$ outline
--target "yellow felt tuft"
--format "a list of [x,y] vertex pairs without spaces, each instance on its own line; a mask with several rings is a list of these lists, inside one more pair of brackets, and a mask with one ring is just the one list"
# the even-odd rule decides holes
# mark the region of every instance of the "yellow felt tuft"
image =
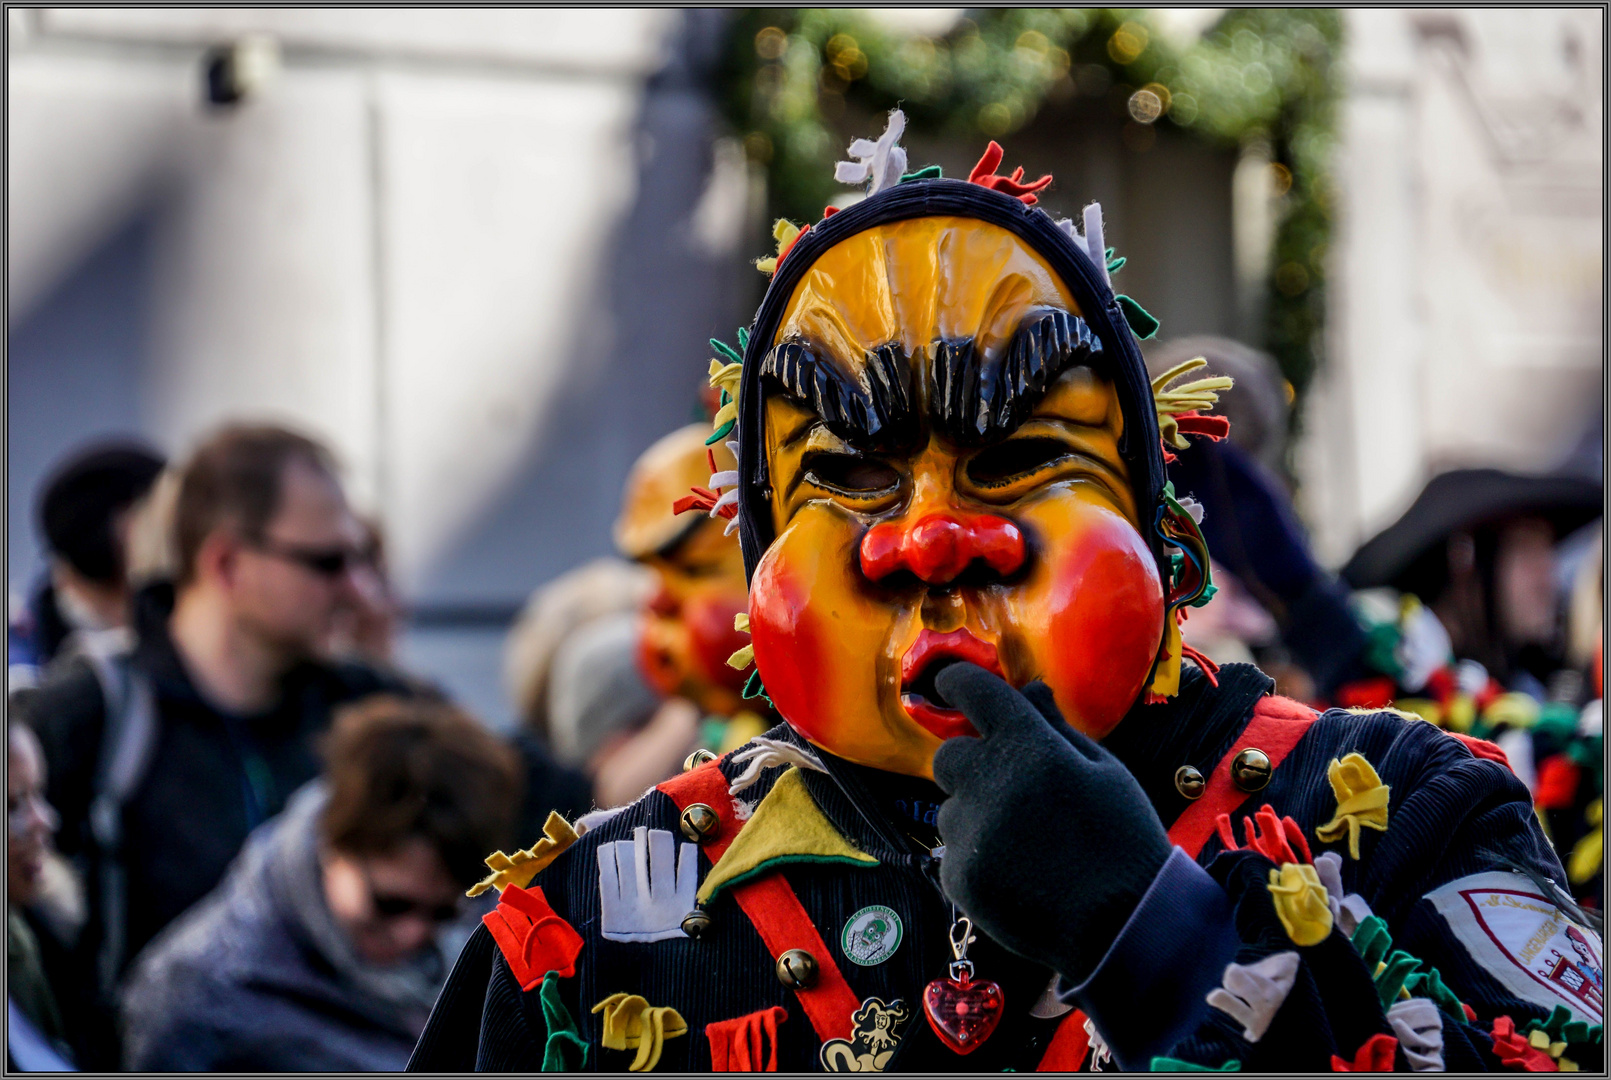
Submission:
[[549,865],[579,838],[576,832],[557,811],[551,811],[543,827],[544,836],[532,848],[507,855],[502,852],[495,852],[484,861],[493,872],[470,889],[466,895],[473,898],[495,887],[501,892],[511,884],[524,889],[535,876]]
[[1267,887],[1279,919],[1292,941],[1299,946],[1312,946],[1324,941],[1333,929],[1333,917],[1328,901],[1328,893],[1311,864],[1285,863],[1278,869],[1270,869]]
[[762,273],[774,274],[779,259],[783,253],[802,231],[800,227],[780,218],[774,223],[773,236],[777,243],[776,255],[756,260],[755,265]]
[[798,767],[789,767],[762,800],[726,851],[711,869],[697,893],[699,904],[707,904],[720,890],[739,879],[750,876],[774,861],[827,861],[877,865],[879,860],[855,848],[835,829],[808,794]]
[[1177,415],[1190,412],[1203,412],[1211,408],[1218,400],[1218,391],[1230,389],[1234,384],[1230,377],[1216,376],[1197,380],[1166,390],[1169,384],[1189,372],[1208,365],[1206,359],[1197,357],[1172,367],[1151,382],[1161,436],[1166,445],[1179,449],[1188,449],[1190,445],[1180,433],[1175,419]]
[[1166,616],[1162,655],[1156,667],[1154,677],[1149,689],[1151,693],[1164,697],[1173,697],[1178,693],[1182,658],[1182,638],[1177,619]]
[[729,656],[726,661],[728,667],[738,670],[742,670],[750,666],[754,661],[754,645],[746,645]]
[[601,1044],[606,1049],[618,1050],[637,1049],[637,1054],[628,1069],[635,1072],[652,1070],[660,1060],[664,1040],[685,1035],[688,1030],[687,1023],[673,1007],[651,1007],[646,999],[638,995],[614,993],[596,1005],[590,1011],[595,1014],[603,1013],[601,1028]]
[[750,618],[748,613],[740,612],[735,615],[734,620],[734,627],[735,631],[743,633],[750,633]]
[[1332,819],[1315,830],[1318,838],[1326,842],[1334,842],[1346,834],[1348,838],[1350,858],[1360,859],[1359,842],[1361,827],[1383,832],[1387,830],[1390,787],[1382,782],[1370,762],[1361,754],[1353,752],[1340,759],[1334,759],[1328,768],[1328,778],[1338,801],[1338,808]]

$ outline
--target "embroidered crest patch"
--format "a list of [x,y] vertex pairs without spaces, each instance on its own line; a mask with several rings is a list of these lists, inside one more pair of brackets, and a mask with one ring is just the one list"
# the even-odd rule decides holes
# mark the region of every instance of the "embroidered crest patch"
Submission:
[[822,1044],[819,1057],[825,1071],[840,1072],[862,1072],[883,1071],[889,1062],[901,1037],[900,1029],[912,1015],[912,1010],[903,1000],[895,999],[887,1004],[877,997],[868,997],[852,1016],[853,1027],[851,1040],[833,1039]]
[[1494,871],[1464,877],[1426,895],[1475,960],[1516,996],[1549,1008],[1564,1004],[1576,1018],[1595,1025],[1603,1022],[1603,946],[1596,934],[1573,923],[1523,875]]
[[880,905],[871,905],[856,912],[846,923],[842,933],[841,944],[844,955],[854,963],[863,966],[872,966],[882,963],[895,953],[903,938],[903,924],[898,914],[891,908]]

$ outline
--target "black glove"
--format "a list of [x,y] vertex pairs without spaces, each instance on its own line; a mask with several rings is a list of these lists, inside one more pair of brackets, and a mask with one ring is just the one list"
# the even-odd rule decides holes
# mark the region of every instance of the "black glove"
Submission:
[[1048,687],[1036,681],[1020,693],[1002,679],[971,663],[957,662],[940,671],[935,683],[943,698],[966,715],[981,736],[945,740],[933,759],[934,778],[948,797],[938,812],[938,828],[945,846],[940,882],[948,897],[991,938],[1024,957],[1048,963],[1071,983],[1082,983],[1104,955],[1173,849],[1167,834],[1139,784],[1119,760],[1063,721]]

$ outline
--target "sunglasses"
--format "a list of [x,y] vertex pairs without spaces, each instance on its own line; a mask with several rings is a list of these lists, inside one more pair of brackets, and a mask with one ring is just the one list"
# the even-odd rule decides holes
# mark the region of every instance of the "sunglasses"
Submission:
[[311,548],[294,545],[283,545],[264,540],[253,545],[254,549],[271,556],[295,563],[319,576],[331,579],[338,578],[351,568],[373,565],[373,552],[342,547],[328,548]]
[[418,915],[434,923],[448,923],[458,916],[459,908],[457,904],[432,905],[409,898],[379,894],[372,891],[371,896],[373,909],[377,917],[386,920],[393,920],[411,915]]

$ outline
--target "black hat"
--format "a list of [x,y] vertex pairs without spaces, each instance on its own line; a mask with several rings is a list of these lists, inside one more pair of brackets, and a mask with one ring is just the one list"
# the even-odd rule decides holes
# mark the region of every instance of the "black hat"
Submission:
[[[1045,259],[1071,291],[1094,348],[1114,382],[1125,421],[1120,450],[1129,470],[1138,508],[1144,516],[1159,504],[1165,476],[1156,408],[1144,361],[1124,311],[1096,261],[1045,210],[978,183],[939,178],[905,180],[817,223],[802,233],[779,263],[749,332],[743,360],[738,426],[739,456],[739,528],[747,574],[751,575],[773,538],[764,449],[764,399],[769,388],[763,378],[764,361],[796,285],[818,258],[847,237],[890,222],[933,216],[956,216],[980,220],[1007,229]],[[1143,531],[1162,571],[1168,568],[1161,538],[1150,528]]]
[[1601,481],[1572,475],[1522,475],[1491,468],[1453,470],[1434,477],[1398,520],[1360,547],[1340,573],[1355,589],[1388,586],[1420,595],[1430,590],[1419,567],[1450,535],[1458,531],[1479,529],[1521,516],[1538,516],[1550,522],[1558,538],[1602,515],[1603,487]]
[[81,575],[95,582],[115,582],[123,573],[123,557],[113,533],[114,517],[145,495],[165,465],[163,457],[145,446],[134,442],[103,442],[75,453],[56,467],[44,486],[39,505],[39,521],[51,553],[62,558]]

